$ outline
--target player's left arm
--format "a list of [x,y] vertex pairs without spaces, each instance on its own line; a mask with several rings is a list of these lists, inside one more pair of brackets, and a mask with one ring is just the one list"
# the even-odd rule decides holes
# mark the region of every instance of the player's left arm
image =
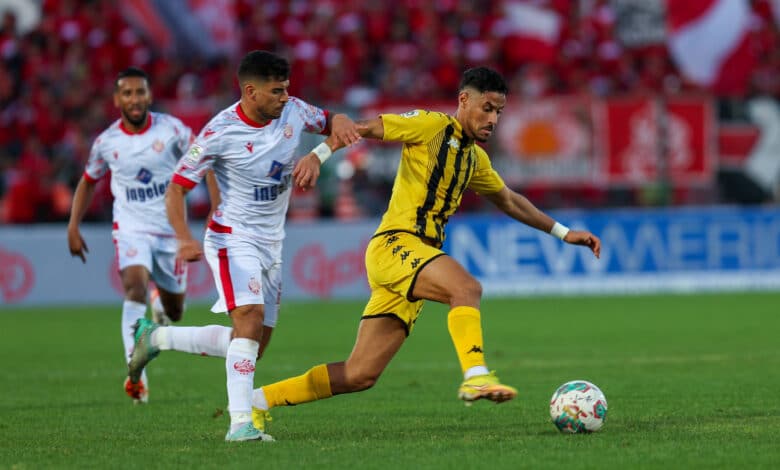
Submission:
[[497,192],[483,195],[503,212],[514,219],[537,229],[554,235],[571,244],[589,247],[596,257],[600,257],[601,240],[595,235],[585,230],[571,230],[557,222],[548,215],[539,209],[524,196],[510,189],[505,185]]
[[208,222],[221,203],[221,197],[215,175],[213,170],[208,170],[205,176],[205,180],[209,197],[210,203],[210,209],[206,220],[208,224]]

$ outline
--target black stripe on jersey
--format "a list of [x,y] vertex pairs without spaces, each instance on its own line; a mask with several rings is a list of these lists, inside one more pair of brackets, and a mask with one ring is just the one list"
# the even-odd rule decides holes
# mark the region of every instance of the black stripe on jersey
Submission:
[[449,148],[449,140],[454,131],[454,126],[450,123],[445,129],[444,136],[440,147],[437,154],[437,160],[427,184],[427,191],[425,200],[423,206],[417,208],[417,217],[416,222],[418,235],[425,236],[427,223],[426,214],[434,207],[436,200],[436,190],[444,174]]
[[468,154],[466,173],[459,189],[459,193],[462,195],[466,188],[471,178],[473,172],[476,166],[474,160],[475,150],[472,146]]
[[461,140],[457,153],[456,153],[452,178],[451,179],[446,192],[446,196],[439,212],[435,218],[439,221],[439,225],[436,226],[437,234],[437,239],[442,239],[442,229],[448,218],[447,214],[450,210],[453,197],[453,193],[458,182],[458,176],[460,172],[464,154],[465,140]]

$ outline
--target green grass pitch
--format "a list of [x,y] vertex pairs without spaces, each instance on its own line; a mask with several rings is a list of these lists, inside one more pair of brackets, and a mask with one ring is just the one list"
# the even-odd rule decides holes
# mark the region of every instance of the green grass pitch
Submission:
[[[274,410],[269,429],[277,443],[224,443],[227,426],[224,360],[166,351],[148,367],[151,394],[148,406],[133,406],[121,388],[125,374],[119,335],[120,301],[114,306],[36,309],[3,307],[0,314],[0,469],[67,468],[447,468],[617,468],[776,468],[780,459],[780,313],[780,293],[739,294],[509,299],[486,299],[482,307],[488,366],[521,391],[518,399],[498,406],[485,401],[466,408],[455,396],[461,373],[446,329],[446,309],[432,303],[426,306],[413,334],[373,390],[314,403]],[[362,302],[322,302],[285,304],[275,336],[255,375],[257,385],[296,375],[315,364],[343,359],[351,351]],[[609,403],[608,419],[602,431],[591,435],[560,435],[547,415],[550,396],[559,384],[572,379],[588,379],[603,388]],[[205,305],[191,305],[182,324],[226,323],[226,318],[209,313]]]

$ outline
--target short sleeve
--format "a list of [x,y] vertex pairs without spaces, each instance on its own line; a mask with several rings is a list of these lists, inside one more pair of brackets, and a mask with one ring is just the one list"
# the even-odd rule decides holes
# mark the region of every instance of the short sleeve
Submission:
[[85,169],[84,174],[85,179],[93,182],[102,178],[107,172],[109,168],[108,164],[102,150],[102,137],[98,137],[93,143]]
[[195,139],[191,129],[179,120],[174,120],[174,129],[176,136],[176,144],[179,157],[185,154]]
[[476,152],[477,162],[475,170],[469,182],[469,188],[480,194],[492,194],[501,190],[505,185],[505,183],[498,173],[494,169],[486,152],[481,147],[475,146],[474,152]]
[[329,112],[318,107],[310,104],[298,98],[290,97],[290,102],[295,108],[299,118],[303,124],[303,130],[308,133],[322,134],[326,131]]
[[450,123],[449,117],[442,113],[418,109],[401,114],[381,114],[380,117],[383,122],[383,140],[388,141],[409,143],[413,144],[425,142],[429,140]]
[[218,154],[218,139],[212,137],[207,140],[199,137],[192,144],[180,160],[174,173],[171,181],[186,188],[191,189],[196,186],[213,166],[215,159]]

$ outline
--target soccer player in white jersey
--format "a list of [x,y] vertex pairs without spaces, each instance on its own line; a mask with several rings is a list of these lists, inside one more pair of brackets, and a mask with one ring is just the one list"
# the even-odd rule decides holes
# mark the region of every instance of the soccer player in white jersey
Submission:
[[[126,360],[129,360],[134,343],[133,326],[138,319],[145,317],[147,290],[150,278],[155,281],[159,294],[155,309],[164,311],[171,320],[178,321],[183,313],[186,284],[186,264],[176,260],[177,245],[174,232],[167,218],[164,199],[165,191],[179,159],[187,149],[192,139],[192,131],[174,116],[149,111],[152,100],[148,76],[143,70],[131,67],[119,73],[115,83],[114,104],[120,111],[121,117],[100,134],[94,141],[84,173],[75,191],[67,232],[69,251],[86,263],[87,246],[78,228],[92,200],[97,181],[110,171],[113,201],[113,240],[125,295],[122,310],[121,330]],[[125,380],[125,392],[137,403],[145,403],[148,399],[148,385],[146,374],[142,373],[137,381]],[[208,183],[212,196],[216,188],[215,184]]]
[[[282,242],[285,235],[284,225],[293,183],[304,188],[314,186],[322,163],[331,154],[327,143],[323,142],[311,153],[301,158],[296,152],[302,132],[330,135],[349,145],[360,139],[355,123],[344,115],[331,116],[328,112],[289,95],[289,65],[285,59],[266,51],[252,51],[243,58],[238,70],[241,99],[215,116],[204,128],[179,163],[167,192],[166,201],[169,219],[179,241],[179,258],[192,261],[204,255],[212,270],[219,296],[211,311],[229,313],[233,328],[216,325],[201,327],[162,327],[146,320],[139,321],[136,332],[136,345],[130,365],[130,376],[134,376],[162,350],[175,350],[226,357],[228,407],[231,422],[225,441],[273,440],[264,430],[264,419],[252,420],[252,399],[255,365],[268,343],[277,320],[281,295]],[[208,224],[203,249],[192,237],[186,223],[184,195],[198,183],[209,169],[213,169],[218,184],[221,202]]]

